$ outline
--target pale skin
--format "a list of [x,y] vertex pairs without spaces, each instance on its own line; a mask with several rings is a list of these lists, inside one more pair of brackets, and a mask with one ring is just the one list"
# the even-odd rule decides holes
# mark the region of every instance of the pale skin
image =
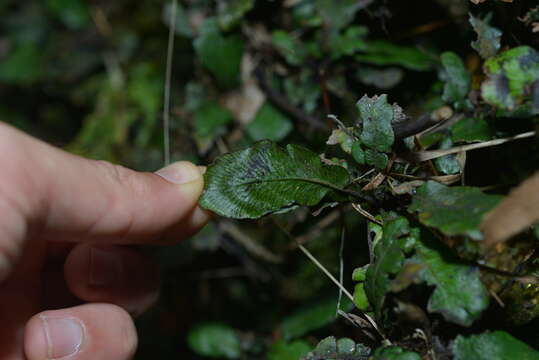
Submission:
[[49,359],[84,360],[116,360],[131,359],[136,349],[137,337],[132,318],[148,309],[158,299],[158,268],[132,245],[170,244],[191,236],[208,221],[208,214],[196,204],[204,186],[200,168],[188,162],[175,163],[155,173],[139,173],[107,162],[90,160],[72,155],[33,138],[0,122],[0,360],[40,360]]

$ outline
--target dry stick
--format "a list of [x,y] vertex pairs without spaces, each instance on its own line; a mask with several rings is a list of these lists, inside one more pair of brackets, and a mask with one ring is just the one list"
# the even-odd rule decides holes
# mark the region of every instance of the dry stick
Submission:
[[176,22],[177,4],[177,0],[172,0],[172,4],[169,33],[167,52],[166,73],[164,93],[163,120],[163,140],[164,162],[167,166],[170,162],[170,107],[172,63],[174,44]]
[[500,145],[509,142],[516,140],[535,136],[537,132],[533,131],[523,133],[510,137],[497,139],[483,142],[459,146],[444,150],[431,150],[421,151],[410,154],[412,156],[413,160],[421,162],[441,157],[447,155],[476,149]]
[[[318,268],[338,287],[353,303],[354,301],[352,294],[321,264],[303,245],[299,244],[293,236],[282,226],[277,222],[275,222],[276,224],[283,232],[288,238],[297,243],[298,247]],[[386,339],[385,335],[381,331],[372,317],[367,314],[363,312],[362,313],[372,326],[379,334],[384,340]]]
[[[343,256],[344,248],[345,232],[345,228],[343,225],[342,227],[339,252],[339,264],[340,262],[339,271],[339,283],[343,285],[344,269],[344,265]],[[337,315],[340,308],[342,297],[342,290],[343,289],[339,288],[338,299],[336,313]]]
[[239,243],[244,246],[247,251],[257,257],[269,262],[274,263],[278,263],[282,262],[282,257],[275,254],[254,240],[243,232],[234,224],[230,222],[226,221],[221,221],[219,225],[221,229]]

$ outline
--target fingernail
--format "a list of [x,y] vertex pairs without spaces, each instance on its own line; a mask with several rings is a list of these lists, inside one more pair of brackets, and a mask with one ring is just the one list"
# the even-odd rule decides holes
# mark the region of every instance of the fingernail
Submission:
[[189,162],[185,161],[179,161],[181,162],[174,163],[168,166],[157,171],[156,174],[162,177],[166,180],[172,183],[177,184],[184,184],[198,180],[201,176],[199,169],[193,164]]
[[41,317],[47,345],[47,358],[52,360],[66,357],[78,353],[83,343],[84,337],[84,330],[82,324],[79,320],[72,318],[61,318],[49,317],[42,315]]
[[121,277],[122,267],[121,258],[106,250],[101,248],[91,247],[90,250],[90,259],[89,282],[89,286],[100,287],[109,287],[119,282]]

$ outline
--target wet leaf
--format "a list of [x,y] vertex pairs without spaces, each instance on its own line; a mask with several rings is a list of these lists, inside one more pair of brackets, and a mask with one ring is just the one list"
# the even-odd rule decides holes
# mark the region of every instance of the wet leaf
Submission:
[[[287,340],[299,337],[309,332],[320,328],[332,322],[336,319],[337,299],[330,297],[304,306],[296,312],[284,319],[281,325],[282,335]],[[344,298],[340,308],[344,311],[348,311],[352,309],[354,304]]]
[[526,344],[516,339],[507,333],[502,331],[497,331],[493,332],[486,332],[482,334],[469,336],[470,337],[458,336],[452,344],[452,349],[455,360],[467,360],[471,359],[478,360],[507,359],[530,360],[535,360],[539,359],[539,352],[535,350]]
[[389,152],[394,141],[394,136],[393,129],[391,124],[393,120],[394,114],[393,107],[387,103],[387,95],[374,96],[370,99],[366,94],[361,98],[356,105],[359,110],[359,114],[362,130],[360,137],[361,143],[372,149],[382,152]]
[[257,141],[266,139],[278,142],[284,139],[293,129],[293,125],[289,118],[270,104],[266,102],[259,110],[254,118],[245,128],[246,131],[253,140]]
[[339,166],[324,165],[316,154],[302,147],[294,145],[288,145],[285,151],[270,141],[262,141],[249,148],[222,156],[209,166],[205,176],[205,190],[199,202],[203,207],[213,211],[220,215],[233,218],[257,218],[279,211],[285,211],[296,205],[303,205],[310,206],[318,204],[330,191],[340,191],[348,184],[350,180],[347,170]]
[[499,50],[501,46],[500,41],[501,41],[502,33],[499,29],[489,25],[492,18],[492,13],[488,13],[483,19],[477,18],[470,14],[469,21],[477,34],[477,41],[472,41],[471,45],[480,55],[484,59],[494,56]]
[[447,248],[443,247],[430,237],[422,233],[421,240],[415,242],[415,255],[410,259],[410,263],[422,265],[416,275],[415,282],[424,282],[435,287],[429,299],[427,307],[429,312],[439,313],[448,321],[464,326],[470,326],[489,305],[489,295],[480,278],[479,269],[463,263],[449,253]]
[[521,46],[508,50],[487,60],[484,65],[485,72],[488,78],[481,86],[481,93],[484,100],[488,103],[502,110],[511,111],[516,111],[520,105],[528,105],[528,109],[525,109],[528,116],[539,113],[539,104],[536,99],[539,97],[539,86],[535,86],[539,80],[539,52],[532,48],[527,46]]
[[373,355],[372,360],[421,360],[421,356],[418,353],[406,351],[401,348],[397,346],[393,346],[389,347],[380,348],[376,349]]
[[407,208],[411,212],[418,212],[418,217],[420,222],[428,226],[434,227],[449,236],[462,235],[466,235],[475,240],[481,240],[482,236],[479,227],[482,217],[499,203],[501,196],[484,194],[481,190],[471,187],[449,187],[434,181],[428,181],[416,190],[416,194],[413,196],[411,205]]
[[219,24],[222,30],[228,31],[238,24],[246,13],[253,8],[254,4],[254,0],[227,0],[223,1],[218,1],[218,11],[217,15]]
[[199,35],[194,42],[195,49],[202,63],[215,77],[219,85],[223,87],[233,87],[238,83],[240,71],[240,66],[244,47],[244,43],[240,35],[236,34],[225,35],[221,33],[216,18],[208,18],[201,27]]
[[190,330],[187,341],[191,349],[199,355],[215,358],[220,358],[235,359],[240,357],[240,342],[234,330],[227,325],[216,323],[205,323],[197,326]]
[[454,106],[458,110],[463,109],[470,105],[467,99],[471,86],[471,77],[459,56],[452,52],[446,52],[441,55],[441,59],[443,70],[440,75],[445,84],[442,98],[445,102]]
[[358,78],[360,82],[366,85],[371,85],[383,90],[390,89],[397,85],[402,79],[404,75],[404,71],[399,68],[393,67],[382,69],[378,69],[373,67],[361,66],[356,73],[356,77]]
[[485,120],[480,118],[465,117],[460,120],[456,123],[450,128],[451,132],[451,140],[454,142],[466,142],[485,141],[490,140],[493,138],[491,129]]
[[512,190],[507,197],[500,202],[497,206],[485,215],[481,224],[481,229],[485,236],[484,243],[488,246],[507,240],[512,236],[530,227],[539,221],[539,173],[535,173],[532,177],[528,178],[517,187]]
[[299,340],[288,343],[283,341],[279,341],[273,344],[269,351],[268,356],[268,360],[297,360],[306,355],[312,348],[307,342]]
[[371,352],[370,348],[362,344],[356,343],[351,339],[347,338],[336,339],[335,337],[331,336],[320,341],[314,350],[306,356],[301,359],[304,360],[367,360]]
[[398,65],[412,70],[421,71],[431,70],[436,62],[428,55],[414,47],[397,45],[383,40],[373,40],[368,42],[364,53],[356,55],[355,58],[359,61],[376,65]]

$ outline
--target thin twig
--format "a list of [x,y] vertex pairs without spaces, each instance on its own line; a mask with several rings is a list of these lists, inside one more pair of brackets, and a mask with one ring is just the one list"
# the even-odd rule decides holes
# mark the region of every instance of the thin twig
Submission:
[[421,162],[441,157],[446,155],[458,153],[460,152],[500,145],[509,142],[521,139],[532,137],[536,135],[536,131],[531,131],[523,133],[511,137],[503,138],[477,143],[470,144],[454,147],[449,149],[441,150],[429,150],[416,152],[409,154],[410,160]]
[[172,0],[172,4],[170,24],[168,40],[165,81],[163,113],[163,140],[164,162],[167,166],[170,162],[170,107],[172,66],[172,64],[174,45],[176,21],[177,5],[177,0]]
[[[298,243],[298,247],[318,268],[337,286],[341,289],[344,294],[348,297],[350,301],[354,302],[353,296],[326,268],[302,245]],[[383,339],[387,339],[386,338],[372,317],[367,314],[363,312],[363,315],[380,335]],[[283,232],[288,238],[297,243],[296,239],[282,226],[276,222],[277,225]]]
[[359,213],[363,216],[370,221],[379,225],[383,225],[381,221],[376,219],[373,215],[368,212],[361,207],[360,204],[354,203],[352,203],[352,207]]
[[[345,230],[345,226],[342,226],[341,236],[340,240],[339,257],[339,283],[343,285],[344,271],[344,263],[343,256],[344,250]],[[336,313],[337,315],[340,308],[342,297],[342,290],[343,289],[339,288],[338,299]]]
[[269,262],[274,263],[278,263],[282,262],[282,257],[273,253],[259,243],[254,240],[243,232],[234,224],[226,221],[222,221],[219,225],[221,229],[239,243],[244,246],[246,250],[255,256]]

